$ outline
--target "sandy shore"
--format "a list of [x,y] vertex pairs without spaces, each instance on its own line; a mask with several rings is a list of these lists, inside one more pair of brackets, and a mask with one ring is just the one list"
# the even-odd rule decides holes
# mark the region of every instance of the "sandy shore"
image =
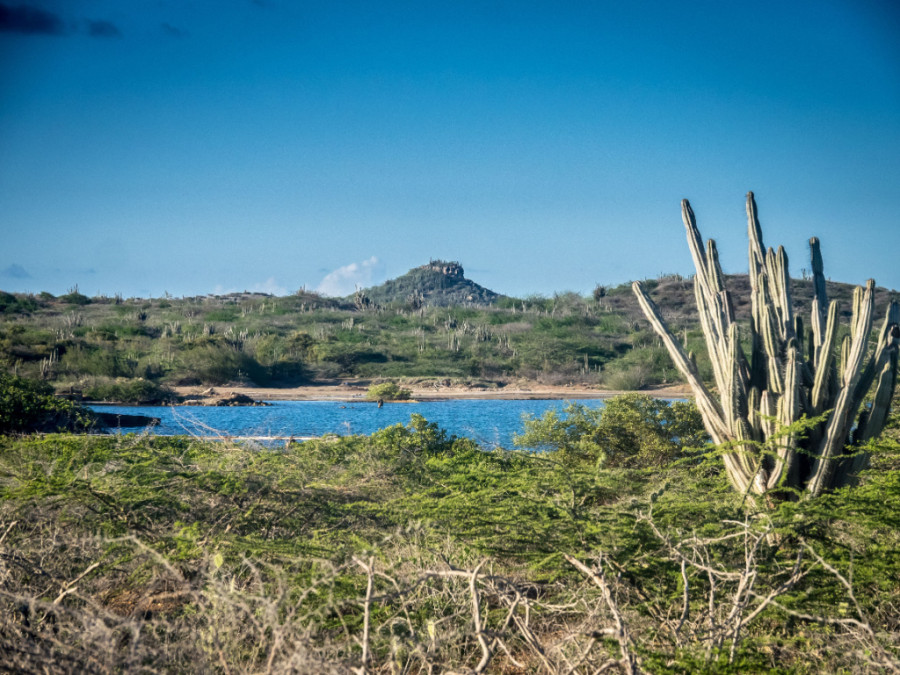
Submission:
[[[607,398],[629,392],[605,390],[577,385],[546,385],[534,382],[518,382],[499,388],[478,388],[461,385],[436,385],[422,386],[401,384],[411,390],[413,401],[435,401],[461,399],[499,399],[503,400]],[[355,401],[364,399],[370,382],[347,380],[339,383],[317,384],[291,388],[275,388],[232,386],[210,388],[196,387],[175,387],[177,393],[187,398],[195,398],[207,404],[234,394],[241,394],[260,401]],[[649,388],[640,392],[661,398],[686,398],[691,396],[689,387],[681,386]]]

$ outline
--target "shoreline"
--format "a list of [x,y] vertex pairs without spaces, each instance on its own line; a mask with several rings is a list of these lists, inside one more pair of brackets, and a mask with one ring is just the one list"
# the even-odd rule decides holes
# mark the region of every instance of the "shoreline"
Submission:
[[[434,386],[400,385],[411,390],[413,396],[407,401],[396,401],[392,403],[406,403],[457,400],[540,400],[603,399],[630,393],[640,393],[664,399],[693,398],[688,385],[679,385],[649,388],[637,391],[606,390],[582,385],[546,385],[534,382],[512,384],[499,388],[468,387],[464,385]],[[256,401],[323,401],[356,402],[365,401],[369,382],[344,381],[338,384],[317,384],[286,388],[235,386],[211,387],[173,387],[178,395],[195,402],[186,405],[210,405],[224,397],[245,396]]]

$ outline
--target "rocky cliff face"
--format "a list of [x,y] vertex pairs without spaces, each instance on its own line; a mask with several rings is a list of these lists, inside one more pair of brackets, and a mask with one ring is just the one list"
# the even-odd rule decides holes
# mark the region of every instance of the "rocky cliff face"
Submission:
[[463,279],[464,277],[464,271],[462,266],[456,261],[447,262],[438,260],[434,260],[418,269],[428,270],[442,274],[445,276]]

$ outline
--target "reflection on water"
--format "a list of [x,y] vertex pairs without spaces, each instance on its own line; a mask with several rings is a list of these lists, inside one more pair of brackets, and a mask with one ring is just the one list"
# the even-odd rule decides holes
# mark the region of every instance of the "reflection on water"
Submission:
[[[569,402],[557,400],[451,400],[427,402],[389,403],[378,409],[376,404],[367,402],[313,401],[276,401],[266,407],[223,407],[91,406],[97,411],[116,414],[144,415],[159,418],[162,423],[151,432],[162,435],[186,434],[213,438],[218,435],[276,439],[311,437],[332,433],[342,435],[371,433],[379,429],[396,424],[409,424],[410,414],[417,413],[453,434],[472,438],[487,447],[512,447],[512,434],[522,432],[522,414],[539,416],[548,410],[560,410]],[[593,408],[604,406],[601,399],[574,400]],[[123,431],[138,431],[134,427]]]

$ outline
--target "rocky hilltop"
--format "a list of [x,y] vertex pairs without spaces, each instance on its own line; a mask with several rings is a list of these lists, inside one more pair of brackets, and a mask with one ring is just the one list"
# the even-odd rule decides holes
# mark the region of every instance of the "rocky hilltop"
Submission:
[[370,302],[379,305],[386,305],[392,303],[408,303],[415,306],[490,305],[502,296],[466,278],[461,264],[456,261],[431,260],[428,264],[414,268],[400,277],[390,280],[379,286],[365,289],[361,292]]

